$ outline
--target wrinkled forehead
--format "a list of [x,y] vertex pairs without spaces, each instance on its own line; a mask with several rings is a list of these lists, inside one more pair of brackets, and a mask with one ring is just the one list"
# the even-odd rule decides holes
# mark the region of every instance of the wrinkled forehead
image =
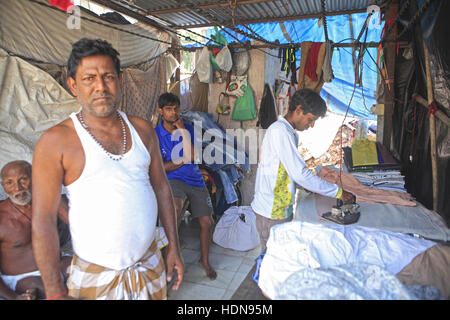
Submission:
[[106,55],[94,55],[88,56],[82,58],[79,63],[77,67],[76,74],[80,75],[89,74],[95,74],[99,73],[101,74],[110,73],[117,74],[117,70],[111,57]]
[[30,177],[31,173],[29,169],[30,169],[28,165],[21,163],[10,163],[5,166],[1,171],[1,175],[2,181],[7,179],[10,178],[15,178],[20,177],[26,175],[24,176]]

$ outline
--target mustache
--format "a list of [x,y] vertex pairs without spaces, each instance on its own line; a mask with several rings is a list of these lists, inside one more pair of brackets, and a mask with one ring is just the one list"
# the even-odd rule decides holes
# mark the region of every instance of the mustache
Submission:
[[31,191],[27,190],[23,190],[25,191],[20,191],[10,195],[10,198],[13,203],[20,205],[24,205],[28,204],[31,200],[32,196]]
[[178,116],[175,120],[171,120],[165,119],[163,120],[167,122],[170,124],[172,124],[176,122],[181,118],[179,117]]
[[98,94],[93,96],[92,99],[94,100],[100,98],[110,98],[114,97],[112,95],[107,93],[102,93],[104,94]]

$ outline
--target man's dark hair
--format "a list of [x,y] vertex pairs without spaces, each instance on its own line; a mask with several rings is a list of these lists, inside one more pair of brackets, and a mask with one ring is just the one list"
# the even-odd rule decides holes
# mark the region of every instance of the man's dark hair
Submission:
[[312,113],[314,115],[318,117],[322,117],[326,114],[327,108],[325,101],[322,99],[318,93],[310,89],[301,89],[296,91],[290,100],[289,107],[290,112],[294,111],[298,105],[301,105],[304,116],[308,113]]
[[83,38],[76,42],[72,46],[72,50],[69,57],[68,61],[67,66],[68,77],[75,79],[76,72],[79,64],[84,57],[92,56],[97,55],[105,55],[111,57],[118,75],[120,74],[120,61],[118,57],[119,53],[107,41],[99,39],[93,39]]
[[161,94],[158,100],[158,104],[159,108],[163,108],[165,106],[178,106],[180,105],[180,101],[178,96],[172,93],[170,93],[166,92],[166,93]]

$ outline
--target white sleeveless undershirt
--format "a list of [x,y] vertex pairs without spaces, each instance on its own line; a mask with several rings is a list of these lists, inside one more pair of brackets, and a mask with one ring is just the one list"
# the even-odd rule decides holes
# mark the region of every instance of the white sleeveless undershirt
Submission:
[[157,214],[157,202],[154,191],[149,180],[150,155],[136,131],[124,113],[120,112],[131,133],[131,149],[118,161],[112,160],[106,153],[93,139],[79,121],[74,112],[70,115],[82,144],[85,155],[85,164],[82,174],[77,180],[66,187],[69,204],[69,221],[73,247],[75,254],[85,261],[116,270],[120,270],[135,264],[145,253],[154,239]]

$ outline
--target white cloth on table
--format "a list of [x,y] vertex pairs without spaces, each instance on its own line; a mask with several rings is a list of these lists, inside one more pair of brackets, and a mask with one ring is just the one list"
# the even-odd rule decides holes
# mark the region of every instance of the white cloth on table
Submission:
[[378,266],[393,274],[397,274],[419,254],[437,244],[432,241],[416,238],[408,235],[358,226],[350,226],[332,225],[328,226],[296,221],[275,226],[271,229],[267,247],[267,251],[261,264],[258,284],[264,293],[271,298],[275,298],[275,292],[279,291],[282,284],[290,275],[305,268],[327,268],[342,265],[359,264],[363,263]]

